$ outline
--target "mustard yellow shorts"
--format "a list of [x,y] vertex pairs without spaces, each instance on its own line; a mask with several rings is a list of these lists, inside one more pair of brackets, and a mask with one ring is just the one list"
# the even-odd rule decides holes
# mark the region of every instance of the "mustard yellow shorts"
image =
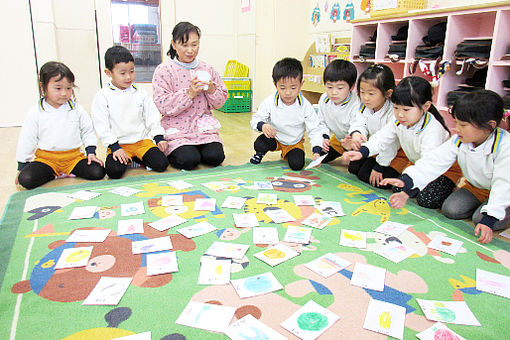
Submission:
[[281,151],[282,153],[282,158],[284,158],[285,160],[287,153],[294,149],[299,149],[303,151],[304,153],[304,139],[301,140],[301,141],[296,144],[292,145],[284,145],[277,141],[277,146],[275,150],[273,151]]
[[346,151],[349,151],[345,149],[344,148],[341,144],[341,143],[337,138],[335,135],[332,135],[330,139],[330,143],[329,146],[341,155]]
[[[120,144],[121,148],[125,151],[130,158],[136,157],[141,160],[145,154],[148,150],[154,147],[157,147],[152,140],[148,139],[144,139],[135,143],[127,144]],[[110,154],[112,150],[108,149],[108,154]]]
[[60,173],[70,174],[76,165],[83,159],[87,159],[87,157],[81,152],[79,148],[63,151],[49,151],[37,149],[35,153],[35,157],[34,161],[40,162],[45,164],[51,167],[56,175],[60,175]]

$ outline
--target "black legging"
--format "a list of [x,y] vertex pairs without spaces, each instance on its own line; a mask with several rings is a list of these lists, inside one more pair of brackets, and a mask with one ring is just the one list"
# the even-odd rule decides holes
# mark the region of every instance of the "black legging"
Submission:
[[[26,165],[21,171],[18,178],[19,184],[28,189],[32,189],[42,185],[54,179],[55,179],[55,174],[52,168],[44,163],[35,161]],[[87,164],[88,160],[87,159],[83,159],[74,167],[71,173],[78,177],[90,180],[99,180],[105,177],[105,169],[99,163],[93,162],[89,165]]]
[[327,155],[322,161],[322,163],[328,163],[341,156],[343,155],[341,154],[334,149],[330,146]]
[[[165,171],[168,166],[168,161],[164,154],[156,147],[152,147],[146,152],[141,160],[136,157],[132,160],[137,162],[153,169],[154,171],[161,172]],[[113,159],[113,154],[109,154],[106,159],[105,166],[107,174],[109,178],[116,179],[121,178],[127,169],[127,165],[123,164],[118,161]]]
[[[275,151],[277,147],[277,143],[275,138],[267,138],[263,133],[254,141],[254,148],[256,152],[264,154],[270,151]],[[296,148],[289,151],[286,155],[287,160],[289,165],[291,169],[295,171],[300,170],[303,168],[305,161],[305,153],[300,149]]]
[[168,155],[168,161],[172,167],[179,169],[190,170],[194,169],[200,163],[214,167],[219,165],[224,161],[225,157],[222,143],[217,142],[213,142],[211,143],[196,145],[184,145],[177,148]]
[[[370,183],[370,176],[373,169],[376,163],[376,157],[367,157],[369,158],[364,158],[357,161],[352,161],[349,163],[348,170],[351,173],[357,175],[358,178],[364,182]],[[401,174],[389,166],[386,167],[383,167],[383,178],[396,178]],[[380,186],[377,188],[386,189],[391,188],[391,185],[384,186]]]

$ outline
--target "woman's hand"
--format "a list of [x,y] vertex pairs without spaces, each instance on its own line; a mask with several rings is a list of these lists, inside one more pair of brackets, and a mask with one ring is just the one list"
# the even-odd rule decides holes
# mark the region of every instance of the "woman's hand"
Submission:
[[95,162],[101,165],[102,166],[104,166],[103,160],[102,162],[99,158],[97,158],[96,154],[88,154],[87,158],[88,160],[87,164],[89,165],[93,162]]
[[208,85],[208,89],[205,91],[209,94],[211,94],[215,93],[216,89],[216,85],[211,81],[209,81]]
[[188,92],[188,97],[189,95],[190,99],[194,99],[199,93],[203,91],[203,89],[204,83],[201,81],[195,76],[192,80]]

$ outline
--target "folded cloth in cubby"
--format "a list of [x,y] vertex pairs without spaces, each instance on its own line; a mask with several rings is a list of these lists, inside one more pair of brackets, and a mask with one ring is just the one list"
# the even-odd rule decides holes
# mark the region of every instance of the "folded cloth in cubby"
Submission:
[[442,45],[436,46],[419,45],[416,47],[415,54],[415,58],[426,58],[435,59],[442,56],[443,52],[443,47]]
[[456,58],[483,58],[488,59],[490,54],[492,39],[466,39],[457,45],[455,52]]
[[485,68],[476,70],[471,78],[466,79],[465,83],[469,85],[477,87],[484,88],[485,86],[487,75],[488,68],[486,66]]
[[390,44],[388,52],[388,54],[393,54],[397,55],[402,58],[404,58],[405,57],[407,44],[405,43],[392,43],[394,44]]
[[360,47],[360,51],[359,55],[363,57],[368,58],[374,59],[375,57],[375,48],[376,48],[375,44],[366,44],[361,46]]

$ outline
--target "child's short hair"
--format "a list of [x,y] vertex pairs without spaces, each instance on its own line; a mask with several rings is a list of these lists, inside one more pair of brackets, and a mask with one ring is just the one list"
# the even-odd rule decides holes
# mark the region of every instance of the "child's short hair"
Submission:
[[303,69],[302,65],[300,61],[294,58],[287,57],[282,59],[275,64],[273,68],[272,74],[272,78],[275,85],[279,80],[286,78],[298,78],[301,83],[303,76]]
[[360,93],[360,85],[362,81],[372,82],[374,86],[378,89],[384,94],[389,90],[393,90],[395,87],[395,82],[394,75],[391,69],[387,66],[383,64],[373,64],[366,69],[360,76],[357,83],[357,88],[358,96]]
[[114,46],[109,48],[106,52],[104,57],[105,61],[105,66],[108,70],[112,71],[115,65],[119,63],[125,63],[134,62],[134,58],[128,49],[122,46]]
[[324,84],[329,81],[332,82],[343,81],[347,82],[350,88],[356,83],[357,75],[357,70],[354,64],[348,61],[341,59],[336,59],[331,62],[325,69],[323,75],[323,80]]
[[457,99],[453,106],[452,111],[453,117],[461,121],[467,122],[472,124],[479,128],[490,130],[494,129],[489,123],[490,120],[494,120],[497,126],[502,121],[504,110],[504,104],[502,98],[495,91],[481,89],[463,95]]
[[[186,43],[189,39],[189,33],[196,33],[200,39],[201,33],[200,29],[196,26],[188,22],[179,22],[174,28],[172,32],[172,40],[175,42]],[[171,44],[167,54],[172,59],[178,55],[176,51]]]
[[58,76],[57,82],[64,78],[67,78],[69,82],[74,83],[75,77],[71,70],[63,63],[54,61],[51,61],[44,64],[41,68],[39,74],[39,81],[41,86],[41,90],[44,92],[47,88],[47,86],[51,78]]

